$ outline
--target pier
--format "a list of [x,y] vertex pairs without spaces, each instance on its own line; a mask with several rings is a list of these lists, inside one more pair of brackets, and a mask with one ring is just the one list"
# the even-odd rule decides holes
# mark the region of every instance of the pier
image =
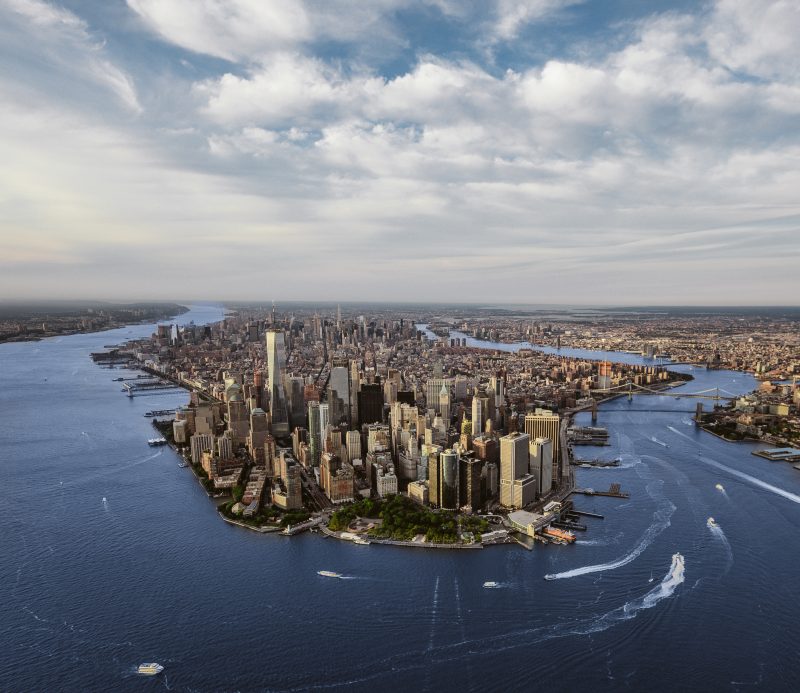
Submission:
[[122,390],[130,398],[142,393],[151,394],[159,394],[155,391],[173,391],[179,388],[172,383],[162,380],[146,380],[148,381],[128,382],[124,382]]
[[620,462],[619,458],[612,460],[590,459],[579,459],[575,458],[570,460],[570,464],[574,466],[609,467],[615,467],[619,466]]
[[622,499],[626,499],[630,497],[630,494],[620,491],[620,484],[616,483],[610,485],[609,491],[598,491],[589,488],[585,489],[576,488],[571,492],[575,494],[580,494],[588,496],[601,496],[618,498]]

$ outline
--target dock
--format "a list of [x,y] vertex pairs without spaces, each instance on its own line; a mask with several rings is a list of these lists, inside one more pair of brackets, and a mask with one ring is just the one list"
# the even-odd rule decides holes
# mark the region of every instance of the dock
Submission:
[[586,511],[580,511],[573,508],[570,512],[575,515],[589,517],[599,519],[604,519],[603,515]]
[[610,485],[609,491],[597,491],[591,488],[585,489],[575,489],[571,492],[575,494],[580,494],[588,496],[601,496],[618,498],[622,499],[626,499],[630,497],[630,494],[620,490],[620,484],[616,483]]
[[618,467],[620,463],[620,459],[618,458],[613,460],[591,459],[585,459],[573,458],[570,462],[571,466],[594,467]]

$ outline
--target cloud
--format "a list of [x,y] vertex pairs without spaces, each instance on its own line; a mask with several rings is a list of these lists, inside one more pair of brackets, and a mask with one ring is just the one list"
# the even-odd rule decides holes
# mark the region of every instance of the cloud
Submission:
[[497,0],[496,6],[494,24],[492,28],[492,41],[508,41],[515,38],[526,25],[563,10],[571,6],[584,2],[584,0]]
[[[27,239],[2,246],[15,258],[0,277],[0,291],[29,285],[38,246],[53,281],[74,277],[87,292],[95,282],[134,293],[142,275],[156,273],[153,296],[170,288],[205,296],[222,291],[237,297],[301,284],[308,299],[336,285],[345,299],[376,282],[374,298],[391,298],[400,282],[418,299],[515,300],[506,287],[545,301],[613,300],[618,289],[647,301],[743,294],[741,276],[750,276],[763,297],[785,291],[800,207],[800,139],[795,124],[800,102],[794,48],[783,37],[794,16],[787,2],[764,3],[759,23],[752,3],[721,0],[703,12],[654,14],[611,26],[613,48],[587,56],[566,51],[532,62],[487,63],[476,27],[514,47],[530,22],[565,22],[584,6],[566,2],[429,3],[425,11],[399,0],[370,3],[280,3],[128,0],[132,15],[148,31],[123,31],[104,45],[101,20],[90,21],[40,1],[6,0],[4,16],[13,16],[20,35],[2,59],[26,64],[25,77],[0,76],[0,91],[11,106],[0,120],[0,154],[14,165],[0,179],[0,233]],[[415,40],[428,21],[453,33],[449,44]],[[383,42],[392,58],[369,59],[363,45]],[[115,117],[120,103],[139,115],[132,119]],[[434,297],[428,289],[433,272],[443,286]],[[228,61],[189,59],[185,50]],[[113,50],[112,41],[130,41],[126,50]],[[147,49],[148,60],[130,60]]]
[[[103,42],[92,37],[86,22],[70,11],[40,0],[3,0],[0,4],[0,13],[6,28],[0,33],[6,45],[6,50],[13,51],[20,40],[20,36],[29,33],[34,36],[37,62],[43,62],[49,69],[74,81],[76,76],[88,82],[109,90],[131,111],[138,113],[141,109],[134,84],[129,76],[109,60],[105,53]],[[14,52],[19,56],[31,48],[30,44]]]
[[769,80],[789,81],[796,84],[800,76],[800,47],[797,38],[800,33],[800,4],[792,0],[782,0],[767,2],[760,0],[718,0],[715,4],[712,17],[704,32],[709,51],[713,58],[728,69]]

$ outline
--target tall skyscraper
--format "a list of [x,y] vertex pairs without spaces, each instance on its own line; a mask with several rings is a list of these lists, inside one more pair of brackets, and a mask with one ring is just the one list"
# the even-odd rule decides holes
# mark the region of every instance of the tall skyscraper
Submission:
[[525,433],[533,440],[537,438],[547,437],[551,440],[553,448],[553,457],[554,465],[557,465],[560,458],[560,417],[556,414],[548,410],[536,409],[534,413],[526,415],[525,420]]
[[447,427],[449,427],[451,418],[451,404],[449,387],[445,384],[443,384],[439,394],[439,408],[440,414]]
[[455,510],[459,508],[459,459],[457,454],[453,449],[449,449],[442,452],[439,457],[438,493],[439,505],[442,509]]
[[449,393],[450,380],[439,377],[433,377],[426,382],[426,407],[429,409],[433,409],[438,413],[440,413],[440,394],[443,387],[446,387]]
[[328,400],[330,407],[330,420],[333,425],[337,426],[343,423],[349,425],[350,421],[350,396],[349,377],[348,368],[341,366],[334,366],[331,371],[328,390]]
[[514,507],[514,495],[513,482],[529,474],[529,446],[530,438],[527,434],[513,433],[500,438],[500,503],[506,507]]
[[318,402],[311,401],[308,405],[308,429],[309,447],[313,466],[319,466],[322,444],[320,425],[320,406]]
[[289,430],[288,410],[283,384],[283,375],[286,365],[284,332],[280,330],[273,329],[266,332],[266,345],[268,368],[268,383],[270,394],[270,408],[273,436],[289,436]]
[[530,443],[530,473],[534,475],[537,479],[538,489],[540,496],[545,496],[552,490],[553,468],[553,446],[550,438],[540,437]]
[[481,476],[484,463],[482,460],[465,457],[460,460],[459,478],[460,486],[460,502],[462,506],[470,506],[475,513],[480,509],[482,504],[481,483]]
[[361,385],[358,395],[358,403],[359,425],[383,422],[383,389],[380,383],[365,383]]
[[473,398],[472,405],[472,437],[480,435],[484,432],[486,413],[484,407],[484,400],[476,394]]

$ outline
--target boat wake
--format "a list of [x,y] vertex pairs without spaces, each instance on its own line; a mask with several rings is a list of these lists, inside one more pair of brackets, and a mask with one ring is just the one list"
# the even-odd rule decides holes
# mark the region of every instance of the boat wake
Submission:
[[726,490],[722,484],[718,483],[716,484],[715,485],[715,489],[721,493],[725,498],[727,500],[730,502],[730,498],[727,493]]
[[744,480],[755,486],[787,499],[795,503],[800,504],[800,496],[786,490],[763,481],[757,478],[745,473],[727,466],[713,459],[701,455],[697,457],[704,463],[726,472],[734,476]]
[[[434,656],[437,663],[457,662],[474,658],[475,652],[479,650],[484,654],[497,654],[522,648],[565,637],[589,635],[604,631],[621,622],[635,618],[643,610],[653,608],[662,601],[672,596],[685,579],[685,563],[682,555],[677,553],[672,556],[670,569],[659,584],[640,597],[597,617],[517,630],[486,638],[466,639],[438,647],[434,645],[434,627],[437,621],[438,591],[438,577],[434,590],[431,634],[425,651],[414,649],[393,654],[378,663],[369,674],[327,684],[326,688],[351,686],[379,679],[389,672],[394,676],[401,672],[423,670],[427,673],[430,668],[428,657]],[[287,690],[298,693],[308,688],[296,687]]]
[[664,442],[653,436],[651,436],[650,440],[654,443],[661,446],[668,449],[669,445],[668,444]]
[[692,441],[692,438],[688,435],[678,430],[672,426],[667,426],[668,429],[674,433],[688,440]]
[[725,549],[727,558],[727,566],[726,573],[733,563],[733,557],[732,548],[721,526],[712,518],[708,518],[707,525],[712,534],[716,538],[721,542]]
[[676,505],[665,499],[654,514],[654,521],[645,532],[633,550],[618,560],[611,562],[586,566],[559,573],[545,575],[545,580],[554,580],[571,578],[593,573],[617,569],[634,561],[645,549],[651,545],[655,538],[670,526],[672,515],[676,509]]
[[685,561],[683,556],[679,553],[675,553],[672,557],[670,569],[663,579],[660,584],[640,598],[627,603],[621,607],[622,612],[629,618],[633,616],[639,610],[651,608],[664,599],[673,595],[678,586],[684,582],[685,578]]

